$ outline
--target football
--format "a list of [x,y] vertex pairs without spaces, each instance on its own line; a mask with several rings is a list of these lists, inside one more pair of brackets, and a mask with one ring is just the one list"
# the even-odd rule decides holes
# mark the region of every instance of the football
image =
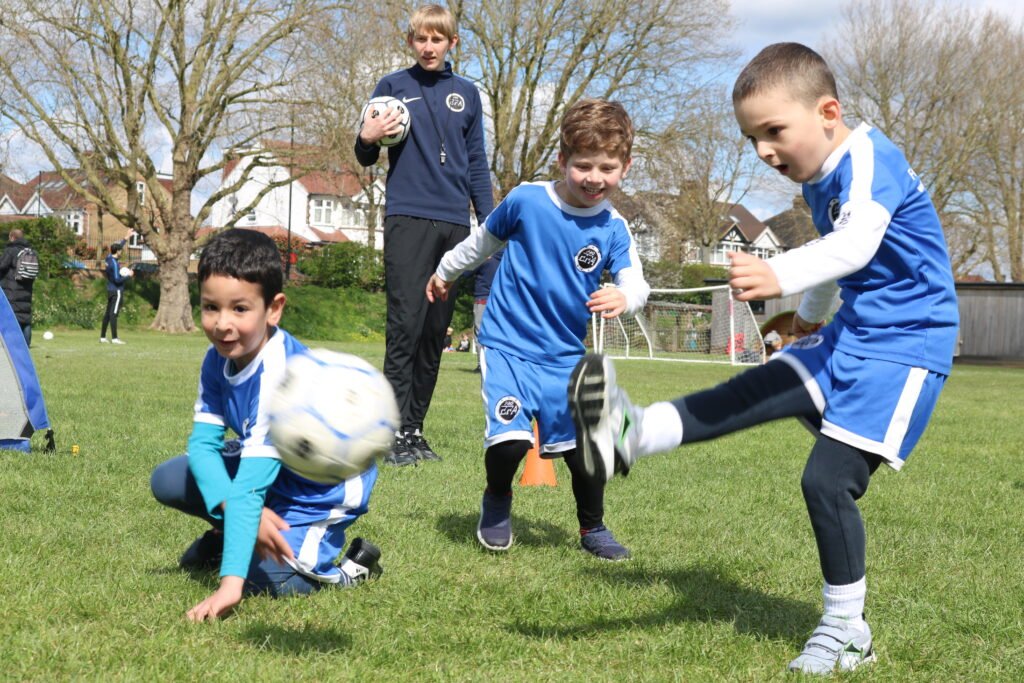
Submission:
[[374,366],[358,357],[324,349],[315,349],[289,357],[284,377],[272,396],[269,407],[269,432],[284,466],[303,477],[319,483],[335,484],[364,472],[390,449],[399,423],[399,412],[390,383]]
[[383,115],[389,109],[396,109],[400,115],[399,123],[402,129],[397,134],[382,138],[378,143],[383,147],[388,147],[396,145],[405,139],[411,127],[411,118],[407,106],[397,98],[389,96],[374,97],[365,105],[360,116],[360,129],[368,116],[372,118]]
[[128,277],[132,275],[133,271],[127,266],[122,266],[119,271],[121,277]]

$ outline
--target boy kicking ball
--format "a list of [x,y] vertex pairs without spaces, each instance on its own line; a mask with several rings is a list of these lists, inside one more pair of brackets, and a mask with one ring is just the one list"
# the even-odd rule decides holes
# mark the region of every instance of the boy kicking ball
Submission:
[[[738,124],[763,161],[802,186],[821,238],[767,261],[748,254],[731,253],[730,284],[741,302],[805,292],[792,327],[799,339],[767,362],[714,388],[644,408],[634,406],[616,384],[613,366],[604,356],[588,355],[579,362],[569,384],[570,405],[583,433],[582,455],[586,469],[604,478],[627,473],[638,457],[717,437],[775,419],[798,416],[818,435],[800,480],[824,576],[824,615],[789,670],[825,675],[873,661],[872,634],[864,615],[866,592],[865,531],[856,501],[865,494],[872,474],[883,463],[899,471],[922,434],[951,366],[959,318],[951,269],[939,220],[926,190],[901,153],[882,133],[865,123],[852,130],[844,124],[834,78],[821,56],[800,44],[785,43],[768,46],[745,67],[733,89],[733,103]],[[843,301],[831,323],[821,326],[838,293]]]
[[[222,231],[205,246],[199,264],[202,327],[211,344],[203,360],[188,453],[160,464],[151,475],[151,489],[158,502],[207,521],[212,527],[186,550],[179,563],[186,570],[221,568],[219,589],[187,612],[190,621],[214,620],[228,614],[245,596],[262,593],[278,596],[312,593],[325,587],[351,585],[380,574],[380,550],[362,539],[353,539],[339,566],[334,564],[345,545],[345,530],[368,509],[369,498],[378,474],[375,466],[338,484],[319,484],[281,467],[278,453],[270,441],[267,404],[284,375],[286,360],[306,347],[278,326],[285,304],[280,254],[273,240],[257,231],[239,229]],[[237,434],[238,440],[224,441],[228,426]]]
[[[592,312],[607,318],[633,313],[645,304],[649,291],[632,237],[624,220],[612,207],[608,198],[629,170],[634,126],[620,103],[589,99],[572,104],[563,117],[558,162],[563,178],[555,182],[525,183],[514,189],[487,218],[485,224],[443,257],[425,289],[428,300],[446,299],[459,273],[473,269],[508,244],[492,283],[479,334],[486,430],[484,459],[486,479],[477,531],[478,542],[489,550],[504,551],[512,546],[512,483],[517,469],[533,442],[532,420],[536,419],[543,458],[563,457],[571,475],[583,551],[611,562],[628,558],[630,552],[614,538],[603,522],[605,480],[586,475],[576,447],[576,429],[569,413],[564,386],[574,365],[583,354],[586,331]],[[601,275],[608,269],[617,286],[601,287]]]

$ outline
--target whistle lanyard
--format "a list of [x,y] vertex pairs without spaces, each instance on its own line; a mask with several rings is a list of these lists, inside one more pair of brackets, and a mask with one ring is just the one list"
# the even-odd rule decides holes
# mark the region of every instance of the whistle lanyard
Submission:
[[[417,80],[417,84],[420,90],[423,101],[435,131],[440,141],[439,159],[442,166],[445,165],[447,154],[446,154],[444,130],[439,127],[430,103],[426,96],[421,83]],[[450,119],[451,109],[449,107],[447,116],[446,114],[445,127]],[[455,86],[454,75],[452,78],[452,89],[450,94],[454,93]]]

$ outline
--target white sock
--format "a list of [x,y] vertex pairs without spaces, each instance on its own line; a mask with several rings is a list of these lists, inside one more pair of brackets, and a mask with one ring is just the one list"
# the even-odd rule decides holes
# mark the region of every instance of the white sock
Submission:
[[845,585],[832,585],[825,581],[823,590],[824,604],[824,613],[828,616],[838,617],[849,621],[858,628],[863,626],[863,615],[866,596],[866,577],[862,577],[859,581]]
[[639,455],[648,455],[674,449],[681,445],[683,434],[683,427],[679,413],[673,404],[669,402],[660,402],[642,409],[636,408],[640,414],[640,424],[638,449]]

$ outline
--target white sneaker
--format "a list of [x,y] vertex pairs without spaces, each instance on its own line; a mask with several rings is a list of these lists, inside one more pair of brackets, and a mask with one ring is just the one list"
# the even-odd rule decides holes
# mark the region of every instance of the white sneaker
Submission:
[[826,676],[831,675],[835,671],[850,671],[861,665],[875,661],[876,657],[873,651],[871,631],[867,623],[863,621],[863,628],[853,626],[851,622],[841,618],[824,615],[798,657],[789,663],[788,670],[796,672]]
[[109,343],[109,340],[104,337],[101,337],[99,340],[100,343]]
[[111,344],[122,345],[126,344],[127,343],[123,341],[118,338],[115,338],[111,340]]
[[639,455],[637,446],[639,442],[640,410],[631,404],[626,393],[616,385],[614,367],[608,358],[599,354],[587,354],[579,362],[571,375],[568,392],[570,408],[581,443],[577,443],[586,472],[606,481],[617,473],[627,474]]

